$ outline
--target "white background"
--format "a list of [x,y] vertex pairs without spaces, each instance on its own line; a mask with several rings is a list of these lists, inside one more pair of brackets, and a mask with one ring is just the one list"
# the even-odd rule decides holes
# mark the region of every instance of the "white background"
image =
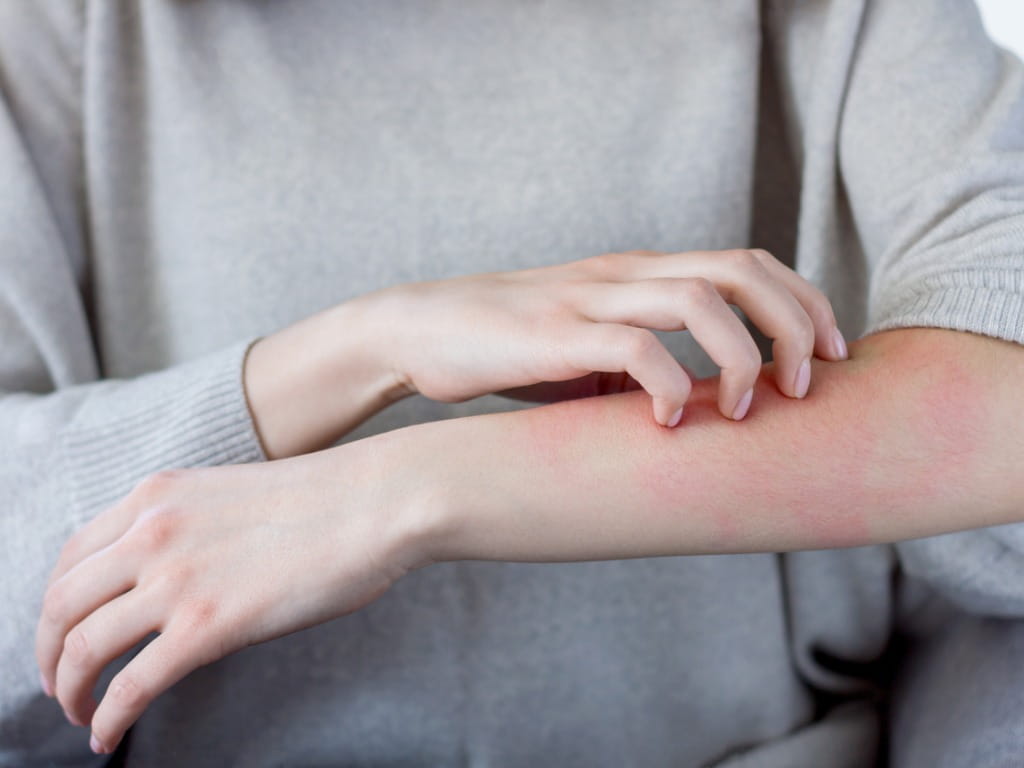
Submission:
[[1016,52],[1024,60],[1024,0],[976,0],[990,35],[997,43]]

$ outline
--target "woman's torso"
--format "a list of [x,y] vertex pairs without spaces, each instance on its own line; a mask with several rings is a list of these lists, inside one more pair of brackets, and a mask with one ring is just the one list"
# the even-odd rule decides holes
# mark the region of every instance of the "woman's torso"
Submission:
[[[608,251],[712,249],[751,245],[761,30],[754,0],[722,2],[369,2],[98,3],[90,9],[83,112],[90,230],[88,296],[105,376],[130,376],[180,362],[248,336],[267,333],[331,304],[394,283],[555,263]],[[800,574],[772,555],[656,559],[564,565],[452,563],[413,573],[379,601],[352,616],[233,655],[190,676],[157,702],[133,729],[128,765],[698,765],[787,735],[820,715],[814,693],[793,664],[795,644],[830,638],[886,604],[877,585],[886,556],[881,550],[818,554],[822,572],[839,562],[835,615],[821,617],[822,630],[793,625]],[[409,423],[523,405],[493,398],[449,407],[413,397],[370,420],[347,439]],[[701,373],[713,370],[684,333],[668,340],[677,356]],[[845,645],[856,655],[879,645],[875,624]],[[860,724],[864,752],[849,764],[870,763],[872,727],[869,712]]]

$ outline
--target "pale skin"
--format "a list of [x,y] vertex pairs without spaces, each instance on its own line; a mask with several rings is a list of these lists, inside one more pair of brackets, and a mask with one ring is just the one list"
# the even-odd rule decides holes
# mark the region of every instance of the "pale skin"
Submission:
[[810,386],[810,358],[844,359],[847,351],[826,296],[762,249],[664,254],[648,251],[612,253],[543,268],[462,276],[446,280],[402,285],[362,296],[314,316],[261,341],[251,350],[246,369],[248,397],[269,458],[297,455],[328,446],[378,409],[415,391],[440,402],[456,402],[499,391],[530,400],[557,400],[642,386],[650,395],[655,422],[675,426],[691,390],[692,380],[650,330],[689,330],[722,370],[717,403],[723,416],[741,420],[749,407],[762,358],[752,338],[727,304],[738,306],[772,340],[778,390],[791,397],[802,397]]
[[[419,425],[268,464],[182,470],[156,475],[76,534],[62,553],[44,604],[36,647],[45,687],[54,693],[72,721],[91,726],[95,750],[109,752],[152,700],[189,671],[239,649],[360,609],[410,570],[451,559],[561,561],[727,552],[779,551],[875,543],[1021,520],[1024,489],[1017,470],[1024,456],[1019,382],[1024,373],[1024,350],[1011,344],[958,332],[911,329],[878,334],[853,344],[848,363],[833,353],[813,362],[813,387],[801,403],[775,363],[755,370],[753,405],[740,423],[722,415],[735,413],[734,391],[717,378],[693,383],[681,424],[669,430],[652,418],[651,392],[634,391],[544,405],[533,409]],[[161,633],[115,677],[97,706],[92,686],[105,665],[154,630]],[[382,388],[417,380],[405,370],[397,379],[381,373]],[[268,445],[300,445],[303,435],[285,430],[281,444],[267,436]],[[388,401],[379,392],[361,402]],[[502,381],[502,389],[531,383]]]

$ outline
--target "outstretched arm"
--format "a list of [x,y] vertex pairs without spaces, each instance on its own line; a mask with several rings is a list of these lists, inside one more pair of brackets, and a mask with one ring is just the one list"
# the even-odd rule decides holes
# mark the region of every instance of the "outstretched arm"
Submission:
[[[381,594],[407,571],[447,558],[555,561],[852,546],[1024,519],[1024,480],[1018,470],[1024,458],[1024,403],[1019,396],[1024,350],[1012,343],[949,331],[902,330],[877,335],[855,344],[849,362],[819,362],[806,400],[783,396],[763,370],[752,413],[742,421],[723,420],[717,411],[717,381],[698,382],[680,428],[667,430],[650,420],[650,398],[641,391],[576,400],[509,413],[474,416],[407,427],[312,454],[263,464],[187,470],[157,475],[85,526],[67,544],[46,596],[35,647],[43,675],[73,722],[91,724],[96,751],[110,751],[153,698],[193,669],[239,649],[354,611]],[[116,674],[97,708],[91,692],[103,667],[154,630],[161,634]]]
[[743,424],[715,418],[713,381],[700,382],[679,430],[653,430],[637,393],[561,403],[525,411],[466,418],[406,428],[385,436],[395,454],[392,466],[408,467],[423,485],[436,559],[575,560],[686,554],[790,550],[863,545],[1024,520],[1024,398],[1020,397],[1024,349],[1008,342],[952,331],[913,329],[878,334],[854,344],[848,363],[815,362],[814,386],[806,401],[796,402],[780,396],[762,377],[754,408]]

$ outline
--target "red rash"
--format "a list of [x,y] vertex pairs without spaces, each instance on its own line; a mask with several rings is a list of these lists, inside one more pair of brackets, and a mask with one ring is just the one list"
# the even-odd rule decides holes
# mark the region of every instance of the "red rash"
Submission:
[[[957,360],[938,361],[923,344],[884,370],[871,365],[815,363],[814,385],[805,401],[795,401],[780,394],[768,370],[762,372],[750,413],[741,423],[724,419],[717,409],[717,380],[697,382],[679,427],[669,430],[654,422],[649,395],[639,391],[541,407],[527,421],[533,449],[560,486],[593,493],[593,482],[608,483],[600,498],[636,525],[659,531],[678,519],[694,552],[731,552],[848,547],[922,535],[929,529],[928,514],[978,470],[976,457],[984,436],[983,394],[978,379]],[[631,447],[627,466],[585,467],[603,454],[585,441],[595,437]],[[892,399],[893,391],[917,391],[907,402]]]
[[986,415],[982,388],[964,365],[953,358],[928,366],[927,375],[918,377],[919,385],[908,402],[897,405],[888,424],[879,430],[881,437],[872,457],[873,465],[866,468],[867,480],[880,485],[879,478],[889,477],[889,492],[881,502],[886,503],[892,514],[902,510],[907,519],[903,523],[910,529],[919,528],[923,517],[943,499],[972,484],[965,481],[978,471],[977,457],[982,446]]

